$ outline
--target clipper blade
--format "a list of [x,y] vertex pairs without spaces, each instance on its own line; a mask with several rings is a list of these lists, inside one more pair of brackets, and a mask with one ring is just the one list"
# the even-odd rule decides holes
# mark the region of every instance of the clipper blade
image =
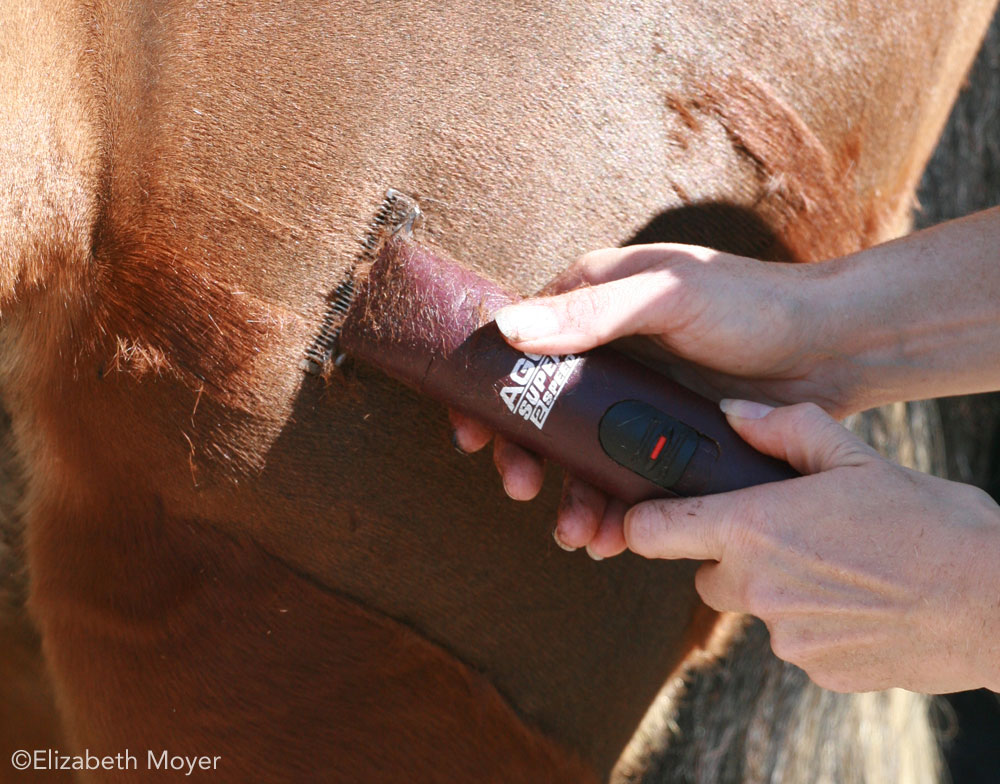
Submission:
[[322,375],[326,367],[339,365],[342,357],[337,354],[341,326],[354,299],[356,271],[374,263],[382,246],[389,238],[400,235],[408,235],[422,219],[422,213],[415,199],[391,187],[386,192],[369,225],[368,230],[361,239],[361,247],[345,277],[330,294],[319,334],[307,350],[299,365],[300,369],[312,375]]

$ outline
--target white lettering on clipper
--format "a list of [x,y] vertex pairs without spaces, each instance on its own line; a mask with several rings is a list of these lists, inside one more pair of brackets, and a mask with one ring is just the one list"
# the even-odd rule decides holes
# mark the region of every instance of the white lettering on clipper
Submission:
[[571,354],[563,356],[542,355],[526,353],[519,358],[510,374],[503,382],[500,396],[510,410],[541,429],[557,399],[581,361],[581,357]]

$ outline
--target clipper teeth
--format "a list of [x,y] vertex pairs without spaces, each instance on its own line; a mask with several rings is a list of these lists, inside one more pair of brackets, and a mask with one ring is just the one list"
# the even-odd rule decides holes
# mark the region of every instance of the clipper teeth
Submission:
[[361,249],[344,279],[338,284],[328,299],[328,306],[318,335],[300,363],[301,370],[313,375],[321,375],[328,363],[340,364],[342,357],[335,358],[341,326],[354,297],[354,276],[356,268],[374,263],[383,243],[389,238],[398,234],[409,234],[422,217],[419,207],[414,199],[394,189],[388,189],[365,234],[360,241]]
[[353,272],[349,271],[347,277],[338,285],[329,298],[329,303],[318,336],[307,350],[305,356],[300,363],[300,369],[313,375],[321,375],[326,364],[333,360],[340,332],[340,326],[353,300],[354,292]]

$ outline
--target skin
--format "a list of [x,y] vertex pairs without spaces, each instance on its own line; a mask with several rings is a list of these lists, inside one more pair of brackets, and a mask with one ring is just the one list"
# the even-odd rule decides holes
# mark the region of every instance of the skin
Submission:
[[[629,550],[649,558],[704,560],[695,580],[700,596],[714,609],[752,613],[767,622],[776,655],[803,668],[821,686],[840,691],[868,691],[896,686],[932,694],[983,686],[1000,691],[1000,654],[985,642],[1000,635],[1000,509],[988,495],[974,488],[905,469],[884,459],[832,419],[891,401],[1000,389],[1000,273],[995,262],[1000,240],[1000,208],[836,260],[809,266],[769,264],[694,247],[655,245],[590,252],[549,287],[555,293],[499,311],[496,322],[514,347],[537,353],[578,352],[625,336],[643,335],[668,356],[676,376],[708,395],[728,395],[720,404],[733,428],[756,449],[792,463],[803,478],[703,498],[654,500],[630,508],[569,476],[554,536],[565,549],[584,547],[597,560]],[[499,438],[493,450],[508,493],[515,499],[533,498],[541,480],[541,461]],[[456,418],[456,442],[469,452],[484,446],[490,434],[475,423]]]

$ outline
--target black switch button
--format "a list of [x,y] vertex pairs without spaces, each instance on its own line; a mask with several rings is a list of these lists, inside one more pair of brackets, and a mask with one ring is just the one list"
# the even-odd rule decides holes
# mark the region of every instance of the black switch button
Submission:
[[[641,401],[627,400],[612,405],[604,414],[599,425],[599,440],[604,451],[611,459],[665,489],[670,490],[681,477],[702,441],[715,444],[688,425]],[[713,450],[717,456],[717,448]]]

